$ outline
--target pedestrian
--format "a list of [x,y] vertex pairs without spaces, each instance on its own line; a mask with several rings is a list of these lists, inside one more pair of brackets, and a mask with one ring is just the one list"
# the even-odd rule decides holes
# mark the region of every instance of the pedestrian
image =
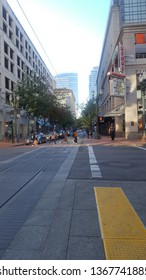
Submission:
[[31,134],[31,138],[32,146],[34,145],[35,135],[34,131],[33,130],[32,128]]
[[63,134],[64,140],[63,138],[63,142],[62,140],[61,143],[64,142],[69,143],[68,140],[67,134],[66,131],[66,129]]
[[77,142],[77,134],[76,129],[73,133],[74,141],[76,144]]
[[115,129],[114,124],[111,124],[109,129],[110,135],[112,140],[114,140],[115,136]]
[[89,138],[89,129],[87,127],[86,131],[87,135],[87,138]]
[[54,141],[55,145],[56,143],[56,138],[55,140],[56,136],[55,138],[55,132],[53,130],[51,137],[51,141]]

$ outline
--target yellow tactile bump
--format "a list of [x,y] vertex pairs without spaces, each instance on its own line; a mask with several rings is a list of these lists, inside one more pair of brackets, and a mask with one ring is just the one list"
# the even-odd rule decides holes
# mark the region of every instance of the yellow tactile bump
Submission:
[[97,204],[101,204],[108,205],[106,204],[119,205],[124,205],[128,203],[126,202],[129,202],[122,190],[121,188],[104,187],[96,187],[94,188],[95,192],[96,200]]
[[101,228],[102,232],[102,237],[105,238],[127,238],[146,239],[146,231],[143,224],[136,213],[132,206],[128,205],[121,206],[119,205],[109,205],[109,204],[105,206],[104,205],[98,206],[98,210],[100,221]]
[[97,206],[101,228],[105,251],[106,257],[108,259],[146,259],[146,230],[143,224],[132,206],[123,192],[121,188],[101,187],[94,187],[97,205]]
[[103,240],[104,244],[106,259],[109,260],[146,260],[146,240],[141,240],[123,239],[105,239]]

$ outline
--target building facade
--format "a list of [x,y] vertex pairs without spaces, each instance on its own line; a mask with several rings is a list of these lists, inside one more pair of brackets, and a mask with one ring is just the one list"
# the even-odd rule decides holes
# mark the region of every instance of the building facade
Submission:
[[75,99],[73,91],[69,89],[65,88],[56,88],[55,90],[54,88],[54,93],[57,97],[58,95],[60,100],[60,97],[62,97],[60,101],[58,101],[62,103],[60,104],[67,106],[70,110],[73,116],[75,117],[76,115],[76,110]]
[[4,139],[6,133],[11,133],[11,129],[7,124],[14,118],[15,124],[17,121],[17,132],[19,135],[26,136],[28,129],[28,122],[27,113],[22,110],[18,109],[14,117],[14,108],[10,101],[12,95],[14,95],[15,90],[15,86],[17,82],[23,80],[24,76],[27,75],[31,76],[34,72],[37,76],[44,77],[51,91],[53,92],[54,80],[49,70],[40,56],[38,52],[25,31],[17,18],[8,4],[6,0],[0,0],[0,140]]
[[58,74],[58,75],[54,77],[56,82],[56,88],[65,88],[69,89],[73,91],[76,102],[77,104],[78,102],[78,74],[76,73],[61,73],[63,74]]
[[93,97],[93,95],[96,96],[96,83],[98,71],[98,67],[96,66],[97,67],[93,67],[91,71],[91,73],[89,77],[89,99],[91,100]]
[[[136,1],[138,0],[112,0],[111,3],[105,36],[101,58],[98,72],[97,83],[98,105],[99,107],[100,115],[104,117],[104,122],[102,125],[101,129],[104,134],[108,134],[108,129],[111,122],[115,123],[116,131],[116,136],[125,136],[126,139],[140,138],[144,134],[146,119],[145,121],[146,107],[146,97],[144,93],[145,89],[144,84],[145,84],[146,58],[146,0]],[[142,76],[143,78],[143,84],[139,81]]]

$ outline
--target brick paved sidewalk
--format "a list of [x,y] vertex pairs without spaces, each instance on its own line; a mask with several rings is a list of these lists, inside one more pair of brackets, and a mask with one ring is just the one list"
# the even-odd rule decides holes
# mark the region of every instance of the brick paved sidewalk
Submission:
[[13,143],[10,141],[0,141],[0,147],[5,147],[3,148],[8,147],[12,147],[25,145],[25,141],[23,140],[21,140],[17,143]]
[[[78,144],[83,144],[98,145],[115,146],[146,146],[146,141],[142,141],[141,139],[137,139],[127,140],[125,138],[121,137],[115,138],[115,139],[113,142],[110,137],[110,136],[101,136],[101,139],[89,138],[78,138]],[[21,140],[17,143],[12,143],[10,140],[9,142],[5,141],[0,141],[0,147],[4,147],[4,148],[8,147],[12,147],[25,145],[25,141],[23,140]]]
[[115,146],[146,146],[146,142],[142,141],[141,139],[137,139],[127,140],[125,138],[121,137],[115,138],[115,139],[113,142],[110,137],[111,136],[101,136],[101,139],[89,139],[87,138],[82,141],[86,144],[97,145]]

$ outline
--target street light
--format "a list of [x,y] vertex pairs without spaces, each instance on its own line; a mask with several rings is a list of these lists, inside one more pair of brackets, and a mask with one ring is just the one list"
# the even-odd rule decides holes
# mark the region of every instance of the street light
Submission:
[[99,108],[98,104],[99,100],[99,96],[98,98],[97,94],[95,98],[95,93],[93,89],[92,94],[93,101],[97,102],[96,103],[96,139],[101,139],[101,137],[99,133]]
[[16,93],[13,93],[9,95],[10,104],[13,106],[14,114],[14,116],[12,116],[12,142],[16,142],[14,143],[18,142],[17,124],[17,119],[18,119],[20,115],[18,114],[17,113],[19,98],[19,96],[17,95],[14,94]]
[[143,134],[143,138],[145,138],[146,136],[146,120],[145,105],[146,89],[146,73],[144,70],[144,72],[140,74],[138,78],[140,85],[141,90],[142,102],[143,113],[142,120]]

